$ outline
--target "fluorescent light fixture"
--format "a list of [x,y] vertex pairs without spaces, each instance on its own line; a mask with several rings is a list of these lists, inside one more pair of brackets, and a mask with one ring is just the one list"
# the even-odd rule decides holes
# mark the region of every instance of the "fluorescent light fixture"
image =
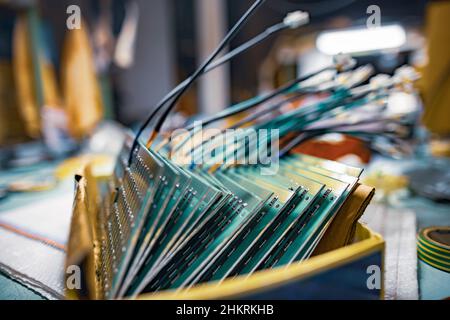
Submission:
[[350,29],[339,31],[322,32],[318,37],[316,43],[317,48],[323,53],[330,55],[368,52],[386,49],[398,48],[405,44],[406,40],[406,34],[404,28],[399,25],[392,25],[388,26],[382,26],[370,29],[368,28]]

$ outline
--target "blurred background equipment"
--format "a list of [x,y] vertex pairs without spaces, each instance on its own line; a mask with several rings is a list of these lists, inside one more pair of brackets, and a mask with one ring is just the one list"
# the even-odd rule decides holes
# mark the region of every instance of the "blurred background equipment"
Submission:
[[438,166],[436,165],[431,168],[418,169],[408,173],[408,175],[410,182],[410,186],[413,192],[436,201],[450,201],[450,170],[448,170],[448,167]]

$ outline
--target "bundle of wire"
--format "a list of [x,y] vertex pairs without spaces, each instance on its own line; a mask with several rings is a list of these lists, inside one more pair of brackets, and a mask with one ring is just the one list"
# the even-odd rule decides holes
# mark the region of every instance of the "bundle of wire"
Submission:
[[[170,154],[175,161],[180,159],[186,163],[186,158],[195,159],[213,151],[219,140],[224,139],[231,129],[235,130],[234,141],[240,141],[252,131],[278,129],[280,143],[284,145],[280,152],[280,158],[287,154],[291,149],[308,140],[329,133],[341,133],[355,136],[368,142],[372,148],[389,155],[396,156],[411,152],[407,139],[412,135],[411,128],[416,118],[415,114],[393,114],[384,113],[389,96],[396,91],[406,90],[408,85],[418,79],[419,75],[411,68],[406,66],[398,69],[394,76],[380,75],[373,77],[368,85],[356,86],[368,80],[374,70],[368,65],[347,72],[337,73],[343,62],[338,60],[335,65],[320,71],[306,80],[303,78],[276,91],[279,100],[273,104],[258,105],[260,100],[267,101],[265,96],[252,99],[226,110],[225,115],[212,118],[201,122],[202,128],[214,122],[257,106],[257,111],[232,125],[219,128],[220,132],[209,137],[202,132],[201,140],[196,138],[194,125],[185,129],[185,133],[171,139]],[[283,111],[283,106],[290,106],[295,101],[309,95],[326,97],[308,105],[301,105],[293,110],[289,108]],[[221,148],[220,153],[216,156],[217,162],[228,158],[231,148]],[[247,144],[241,148],[240,156],[245,156],[244,149],[251,147]],[[351,66],[353,61],[347,60],[346,65]],[[166,146],[168,141],[164,141],[161,146]],[[261,144],[268,142],[259,140]],[[274,98],[272,93],[267,96]],[[191,145],[185,146],[189,141]]]
[[[103,200],[98,218],[100,263],[97,267],[96,276],[105,298],[134,297],[143,292],[155,293],[164,290],[186,290],[199,283],[211,281],[221,282],[228,278],[239,276],[244,278],[262,269],[281,267],[309,258],[341,206],[355,188],[362,170],[337,163],[302,155],[288,155],[288,150],[297,143],[297,137],[335,130],[344,132],[363,127],[368,119],[364,117],[352,122],[350,118],[336,120],[336,112],[345,112],[377,102],[386,97],[389,91],[403,83],[414,79],[415,75],[404,68],[394,77],[363,86],[356,86],[370,76],[371,68],[365,67],[353,70],[353,60],[347,57],[338,57],[333,65],[307,76],[296,79],[278,89],[231,107],[201,123],[206,126],[243,112],[258,109],[229,128],[223,127],[207,139],[198,133],[195,125],[189,126],[171,139],[159,134],[163,123],[182,95],[199,76],[239,54],[269,35],[287,28],[299,27],[308,21],[307,13],[299,12],[289,14],[284,21],[218,60],[217,56],[264,1],[258,0],[243,16],[231,30],[213,53],[192,76],[166,96],[154,110],[135,136],[130,133],[119,157],[115,170]],[[248,138],[248,129],[274,131],[282,138],[294,134],[282,150],[283,157],[279,159],[277,153],[271,151],[271,145],[278,143],[273,135],[258,136],[256,140]],[[327,97],[315,104],[283,112],[286,102],[311,93],[326,93]],[[237,165],[243,158],[255,156],[251,147],[256,145],[257,149],[267,151],[265,163]],[[234,142],[215,150],[213,141],[231,128],[237,129],[232,136]],[[139,139],[154,119],[156,123],[145,146]],[[208,163],[196,163],[193,159],[206,153],[210,155]],[[229,157],[238,160],[231,165],[225,161]],[[378,118],[380,124],[387,119]],[[379,133],[375,127],[371,133]]]

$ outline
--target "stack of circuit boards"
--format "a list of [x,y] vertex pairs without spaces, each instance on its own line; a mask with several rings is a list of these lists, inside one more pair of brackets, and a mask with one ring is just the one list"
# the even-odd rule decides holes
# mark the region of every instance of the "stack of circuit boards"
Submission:
[[291,155],[281,160],[277,174],[269,176],[262,175],[256,166],[237,167],[211,173],[179,166],[162,156],[140,145],[134,150],[132,164],[127,166],[132,142],[131,135],[122,151],[103,201],[100,217],[102,232],[100,250],[101,263],[97,271],[97,277],[106,298],[134,297],[141,293],[148,293],[171,289],[183,290],[199,283],[213,281],[219,282],[230,277],[247,276],[259,270],[286,266],[294,262],[302,261],[310,256],[340,207],[357,183],[361,170],[333,162],[302,155]]

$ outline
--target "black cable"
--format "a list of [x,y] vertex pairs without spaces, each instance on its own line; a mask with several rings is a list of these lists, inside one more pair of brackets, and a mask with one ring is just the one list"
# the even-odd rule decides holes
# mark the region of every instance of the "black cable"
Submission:
[[[218,59],[206,68],[203,73],[205,74],[213,70],[226,63],[235,57],[268,38],[269,36],[286,29],[291,27],[284,23],[279,23],[268,28],[263,32],[256,36],[230,52]],[[144,126],[146,127],[150,122],[153,118],[170,99],[174,98],[174,96],[190,82],[192,77],[189,77],[182,82],[161,100],[148,118],[148,120]]]
[[250,48],[265,40],[270,36],[276,33],[286,29],[290,28],[290,26],[282,22],[268,28],[263,32],[254,37],[232,51],[220,58],[215,62],[210,65],[204,72],[208,72],[227,62],[236,56],[244,52]]
[[152,133],[152,137],[148,140],[150,145],[154,138],[159,132],[163,124],[167,117],[181,97],[187,90],[191,85],[203,72],[237,34],[240,30],[244,24],[253,14],[257,8],[263,4],[265,0],[256,0],[252,6],[240,19],[233,27],[210,56],[196,72],[194,73],[189,82],[174,98],[158,120]]
[[[152,138],[158,133],[168,115],[181,97],[192,84],[206,69],[228,43],[233,39],[243,26],[254,13],[266,0],[256,0],[253,4],[228,33],[216,49],[197,71],[191,76],[184,86],[179,89],[179,91],[173,94],[173,99],[168,107],[158,121],[152,134]],[[156,114],[171,98],[170,95],[161,102],[152,114],[139,129],[134,140],[130,153],[129,160],[129,165],[131,164],[133,153],[139,141],[139,138],[147,126]]]
[[[268,38],[270,36],[276,33],[291,27],[284,23],[279,23],[268,28],[263,32],[256,36],[230,52],[218,59],[206,68],[203,73],[207,73],[217,68],[222,65],[254,46]],[[192,77],[188,77],[168,94],[162,100],[153,111],[149,118],[151,120],[161,108],[181,90],[185,86],[188,84]]]

